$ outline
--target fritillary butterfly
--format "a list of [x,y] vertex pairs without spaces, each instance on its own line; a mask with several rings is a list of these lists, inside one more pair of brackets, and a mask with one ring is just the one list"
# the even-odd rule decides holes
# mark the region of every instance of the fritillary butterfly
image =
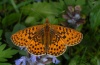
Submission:
[[55,57],[62,55],[66,50],[67,46],[73,46],[79,43],[81,42],[79,41],[81,41],[83,37],[82,33],[79,32],[73,29],[57,25],[51,25],[48,21],[47,19],[45,23],[46,24],[40,25],[38,25],[27,28],[23,30],[21,30],[12,35],[11,38],[13,42],[15,45],[27,48],[28,52],[35,55],[39,56],[44,55],[48,55],[57,56]]

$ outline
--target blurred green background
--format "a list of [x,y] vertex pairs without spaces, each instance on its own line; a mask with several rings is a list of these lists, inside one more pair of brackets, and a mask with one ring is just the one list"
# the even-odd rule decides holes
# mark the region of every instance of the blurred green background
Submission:
[[[10,37],[13,33],[17,32],[17,31],[27,27],[36,25],[41,24],[43,24],[46,18],[48,18],[51,24],[58,24],[58,25],[64,21],[66,22],[68,21],[61,16],[66,13],[65,12],[65,10],[66,12],[69,5],[73,6],[80,5],[82,10],[80,13],[81,14],[85,16],[85,23],[81,25],[80,30],[83,34],[83,39],[81,43],[77,45],[72,47],[68,47],[67,51],[62,55],[59,57],[58,58],[60,61],[60,63],[56,65],[59,65],[100,65],[100,1],[98,0],[0,0],[0,65],[14,65],[14,61],[24,55],[25,55],[25,52],[20,50],[19,49],[19,48],[12,43],[10,39]],[[48,65],[55,65],[51,63],[51,64]]]

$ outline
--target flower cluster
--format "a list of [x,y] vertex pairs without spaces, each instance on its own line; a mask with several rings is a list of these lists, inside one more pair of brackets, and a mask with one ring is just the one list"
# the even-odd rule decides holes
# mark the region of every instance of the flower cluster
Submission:
[[58,64],[60,62],[56,57],[48,55],[38,56],[36,56],[32,54],[30,54],[30,57],[24,56],[23,56],[19,59],[15,60],[15,65],[43,65],[48,64],[52,62],[56,64]]
[[[68,6],[68,10],[65,12],[65,14],[63,14],[63,18],[67,20],[68,23],[74,26],[74,28],[78,27],[80,24],[83,24],[85,22],[85,16],[81,15],[81,7],[78,5],[74,7],[73,6]],[[66,26],[64,25],[64,26]],[[65,23],[64,23],[65,24]]]

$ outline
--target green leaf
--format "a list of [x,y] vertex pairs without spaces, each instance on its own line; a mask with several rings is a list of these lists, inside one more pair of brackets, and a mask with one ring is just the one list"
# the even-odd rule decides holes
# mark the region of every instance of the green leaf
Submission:
[[92,42],[90,35],[89,37],[89,34],[85,34],[83,40],[82,39],[83,46],[88,47],[94,46],[93,40]]
[[97,65],[100,65],[100,59],[97,59]]
[[100,9],[99,5],[100,7],[100,2],[97,2],[93,8],[90,14],[90,21],[91,29],[95,30],[95,28],[96,30],[99,25],[100,27]]
[[85,5],[85,0],[76,0],[76,3],[74,4],[79,5]]
[[2,44],[0,41],[0,46]]
[[1,45],[0,46],[0,61],[3,62],[8,60],[5,58],[12,58],[12,55],[16,54],[18,51],[16,50],[10,49],[12,48],[4,49],[6,46],[5,44]]
[[3,30],[0,30],[0,38],[3,32]]
[[32,25],[36,25],[40,23],[39,21],[38,23],[36,17],[30,16],[28,16],[25,21],[26,24],[34,26]]
[[19,12],[17,5],[16,5],[14,0],[10,0],[10,1],[13,6],[13,7],[18,14]]
[[76,56],[72,59],[71,60],[69,64],[70,65],[77,65],[77,64],[79,61],[79,56]]
[[100,65],[100,57],[96,56],[95,56],[91,59],[91,63],[94,65]]
[[89,63],[80,63],[80,65],[92,65]]
[[69,60],[70,58],[67,53],[64,53],[63,55],[66,60]]
[[14,47],[16,45],[12,44],[11,39],[11,37],[12,33],[10,32],[5,32],[6,43],[8,43],[10,47]]
[[50,9],[52,9],[56,12],[53,13],[57,13],[57,15],[63,12],[64,11],[64,7],[65,3],[61,0],[58,2],[52,2],[50,3],[52,8]]
[[2,39],[1,37],[0,40]]
[[7,15],[4,19],[3,17],[2,23],[4,27],[8,26],[14,23],[19,21],[20,17],[20,14],[18,13],[13,13],[9,15]]
[[0,62],[3,62],[8,60],[4,58],[0,58]]
[[51,24],[58,24],[58,19],[57,19],[53,16],[49,16],[46,18],[48,18]]
[[65,3],[68,5],[74,5],[75,4],[75,0],[65,0]]
[[7,46],[4,44],[0,46],[0,51],[4,51],[2,50]]
[[42,18],[48,16],[54,15],[54,16],[58,15],[57,9],[53,7],[52,7],[51,3],[43,2],[37,2],[39,3],[35,3],[31,5],[29,5],[22,7],[22,13],[25,13],[23,14],[34,16],[39,18],[42,17]]
[[19,50],[19,54],[22,55],[26,56],[27,54],[27,52],[23,50]]
[[11,33],[14,33],[27,27],[25,27],[25,26],[19,23],[15,25],[13,29],[13,32]]
[[2,39],[1,36],[3,32],[3,30],[0,30],[0,41]]
[[13,64],[7,63],[0,63],[0,65],[11,65]]

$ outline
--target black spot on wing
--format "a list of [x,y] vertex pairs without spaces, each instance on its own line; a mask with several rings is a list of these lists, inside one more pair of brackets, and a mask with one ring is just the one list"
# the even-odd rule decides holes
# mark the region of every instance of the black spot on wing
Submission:
[[34,27],[31,29],[34,30]]
[[61,38],[65,39],[67,37],[65,35]]
[[61,30],[61,27],[59,27],[59,30]]

